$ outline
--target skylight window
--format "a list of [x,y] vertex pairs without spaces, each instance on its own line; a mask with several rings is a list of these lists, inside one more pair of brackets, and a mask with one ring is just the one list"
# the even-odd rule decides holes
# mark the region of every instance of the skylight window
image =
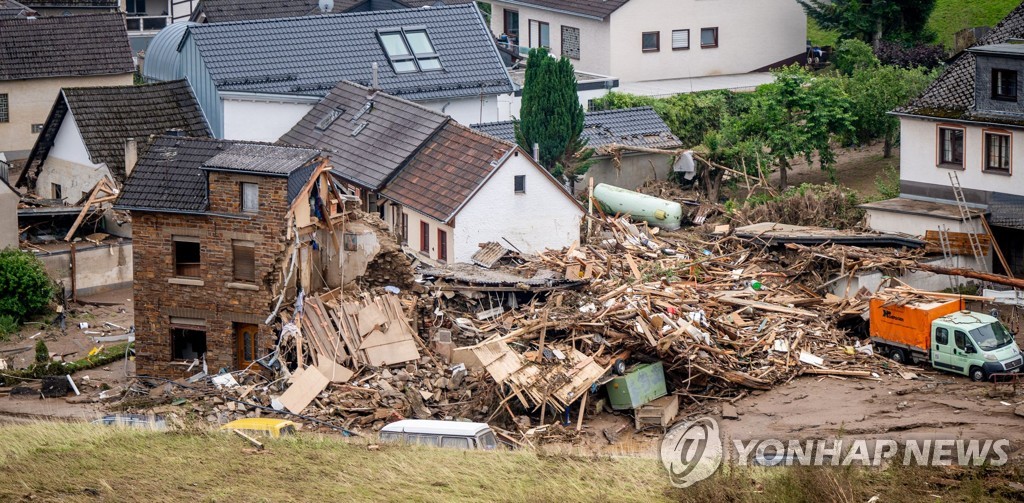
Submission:
[[402,28],[397,29],[377,31],[381,45],[388,57],[391,65],[396,73],[407,73],[438,70],[442,69],[439,56],[433,47],[425,28]]

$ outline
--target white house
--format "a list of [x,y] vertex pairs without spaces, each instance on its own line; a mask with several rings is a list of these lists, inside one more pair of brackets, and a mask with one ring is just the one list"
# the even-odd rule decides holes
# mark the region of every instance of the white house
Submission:
[[496,34],[506,36],[523,51],[541,46],[549,48],[552,54],[568,56],[579,71],[619,77],[624,82],[690,78],[756,72],[802,60],[806,49],[806,14],[795,0],[612,0],[590,1],[566,0],[492,0],[491,30]]
[[518,146],[475,131],[449,121],[395,176],[380,193],[389,202],[384,207],[385,218],[405,244],[425,257],[438,262],[467,262],[484,242],[508,243],[524,253],[533,253],[549,248],[561,248],[579,240],[580,224],[585,211],[547,171]]
[[60,91],[16,184],[42,197],[64,200],[66,204],[75,205],[104,177],[119,185],[124,181],[132,166],[126,164],[126,154],[131,159],[137,152],[127,152],[128,140],[133,139],[135,145],[146,142],[150,135],[164,133],[173,128],[191,136],[209,137],[209,128],[185,80],[154,84],[83,88],[65,88]]
[[[991,236],[999,246],[1014,273],[1024,272],[1024,183],[1016,179],[1024,175],[1024,117],[1024,98],[1019,79],[1024,76],[1024,46],[1011,41],[1024,36],[1024,5],[1013,11],[978,45],[961,54],[922,95],[893,113],[899,117],[901,126],[900,198],[864,205],[871,228],[933,238],[940,228],[946,229],[956,240],[965,241],[965,233],[979,234],[982,242],[990,235],[983,223],[991,227]],[[960,253],[960,265],[1003,271],[986,244],[984,264],[978,264],[971,252]],[[969,214],[964,222],[954,192],[952,176],[959,181]]]
[[493,39],[474,4],[206,24],[172,24],[152,41],[144,62],[143,75],[149,82],[188,79],[216,138],[275,142],[315,106],[336,84],[347,79],[421,104],[466,124],[498,119],[498,96],[511,94],[515,90]]

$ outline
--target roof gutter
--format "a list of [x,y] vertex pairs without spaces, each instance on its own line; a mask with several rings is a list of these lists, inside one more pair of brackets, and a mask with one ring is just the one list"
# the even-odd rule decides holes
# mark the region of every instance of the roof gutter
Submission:
[[887,114],[899,117],[918,119],[939,122],[951,122],[970,125],[992,126],[1002,128],[1013,128],[1024,129],[1024,124],[1011,124],[995,122],[940,117],[912,114],[892,111]]
[[315,105],[321,101],[322,97],[311,96],[291,94],[282,94],[262,93],[239,91],[219,91],[218,94],[223,98],[244,101],[283,103],[306,104],[311,104]]
[[532,8],[563,14],[591,19],[603,22],[606,18],[584,14],[577,12],[543,6],[538,5],[523,1],[515,0],[500,0],[504,3],[506,3],[519,6]]

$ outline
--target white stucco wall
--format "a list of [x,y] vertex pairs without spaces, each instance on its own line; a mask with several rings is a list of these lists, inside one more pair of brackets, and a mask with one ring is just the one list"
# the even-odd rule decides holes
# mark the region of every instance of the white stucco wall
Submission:
[[[408,235],[407,246],[421,255],[433,260],[439,260],[438,251],[438,229],[447,232],[447,239],[448,261],[459,261],[454,252],[456,230],[412,209],[403,207],[402,211],[408,215]],[[424,254],[421,250],[421,225],[425,221],[429,227],[429,252]],[[475,249],[469,255],[475,254]]]
[[[1024,155],[1024,130],[1006,130],[1012,132],[1011,149],[1011,175],[983,172],[984,128],[980,126],[951,124],[928,120],[912,118],[901,118],[901,149],[900,176],[901,180],[950,187],[948,175],[951,171],[956,173],[964,190],[977,190],[997,192],[1024,196],[1024,184],[1017,180],[1024,175],[1021,171],[1024,164],[1021,160]],[[937,167],[938,153],[938,128],[941,125],[965,127],[964,148],[964,170],[954,170]]]
[[231,98],[225,98],[223,102],[224,116],[224,139],[275,142],[299,122],[313,107],[317,100],[311,100],[307,102],[287,101],[261,101]]
[[53,145],[41,169],[36,184],[36,193],[43,197],[54,197],[51,184],[60,184],[63,195],[68,204],[75,204],[81,197],[83,192],[87,193],[104,177],[112,178],[105,164],[96,164],[91,161],[85,145],[72,113],[68,111],[61,123]]
[[[75,260],[77,265],[75,282],[79,295],[87,295],[106,291],[131,285],[133,278],[133,261],[132,244],[130,240],[97,245],[90,243],[78,243]],[[71,287],[71,258],[69,249],[48,253],[36,253],[47,272],[54,281],[63,283],[65,292],[70,293]]]
[[592,19],[533,8],[507,4],[497,1],[492,3],[491,30],[496,35],[502,34],[503,30],[504,9],[519,11],[520,46],[531,47],[529,40],[529,20],[534,20],[550,23],[550,53],[560,57],[562,49],[561,35],[562,25],[580,29],[580,60],[572,60],[575,67],[581,71],[609,75],[611,70],[610,57],[612,47],[609,37],[609,23]]
[[922,238],[928,230],[936,231],[941,226],[945,226],[948,232],[965,233],[984,233],[980,223],[975,219],[965,224],[957,220],[945,219],[921,215],[917,215],[870,209],[865,214],[866,225],[873,230],[886,233],[901,233]]
[[499,121],[499,95],[484,95],[465,98],[446,100],[417,102],[422,106],[448,115],[461,124],[467,125]]
[[[579,240],[579,228],[584,212],[523,154],[518,151],[507,159],[455,218],[454,255],[456,261],[465,262],[477,251],[480,243],[492,241],[502,242],[503,237],[523,252],[534,253],[548,248],[559,249]],[[526,175],[526,191],[522,195],[514,192],[514,179],[516,175]],[[410,239],[410,243],[419,243]]]
[[[607,73],[626,81],[636,81],[685,78],[746,73],[804,53],[806,48],[806,15],[800,5],[792,0],[631,0],[610,16],[611,65]],[[702,49],[700,45],[700,29],[719,27],[719,47]],[[642,52],[642,32],[660,32],[660,52]],[[689,50],[672,50],[672,30],[690,29]]]
[[0,181],[0,215],[4,215],[0,220],[0,250],[8,247],[17,248],[19,244],[18,236],[19,232],[17,213],[17,209],[20,198],[19,194],[6,183]]

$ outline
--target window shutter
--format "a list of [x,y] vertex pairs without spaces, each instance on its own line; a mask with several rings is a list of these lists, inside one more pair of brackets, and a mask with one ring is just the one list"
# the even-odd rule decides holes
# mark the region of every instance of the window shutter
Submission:
[[255,261],[254,246],[250,244],[233,243],[233,263],[234,279],[239,281],[254,282],[256,277],[255,270]]
[[672,49],[689,49],[689,30],[676,30],[672,32]]

